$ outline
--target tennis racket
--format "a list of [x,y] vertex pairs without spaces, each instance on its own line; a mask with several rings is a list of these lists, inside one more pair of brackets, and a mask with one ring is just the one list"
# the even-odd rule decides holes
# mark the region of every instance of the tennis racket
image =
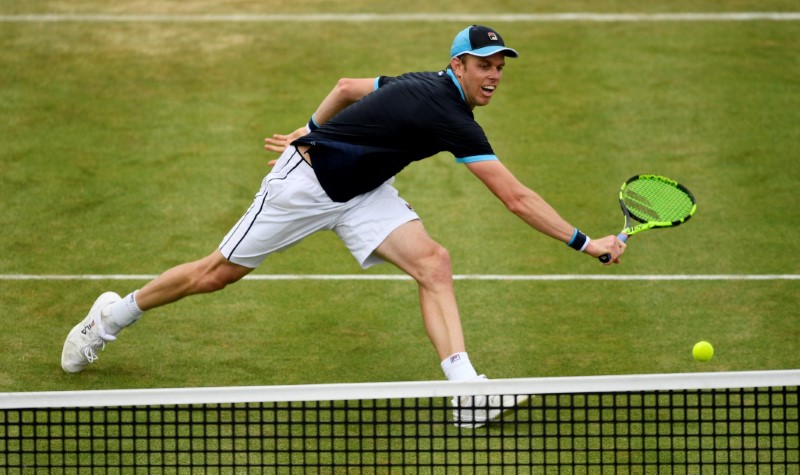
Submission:
[[[617,237],[624,242],[632,235],[649,229],[671,227],[679,225],[690,219],[696,210],[696,202],[692,193],[684,186],[666,177],[655,175],[636,175],[627,180],[622,186],[619,193],[619,203],[625,218],[624,228]],[[610,253],[599,257],[600,262],[607,263],[611,259]]]

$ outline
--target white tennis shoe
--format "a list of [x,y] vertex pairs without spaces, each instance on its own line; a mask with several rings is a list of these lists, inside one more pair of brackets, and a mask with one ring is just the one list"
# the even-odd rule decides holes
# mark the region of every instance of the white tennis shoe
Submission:
[[81,371],[89,364],[97,360],[98,356],[97,352],[105,348],[105,342],[116,340],[116,337],[105,332],[101,319],[103,312],[107,312],[108,307],[122,298],[114,292],[105,292],[97,299],[86,317],[70,331],[65,341],[62,352],[61,363],[63,370],[69,373],[76,373]]
[[[453,408],[453,419],[455,426],[463,428],[477,428],[496,421],[501,420],[504,414],[514,409],[526,401],[530,397],[526,395],[478,395],[474,396],[461,396],[455,397],[450,401]],[[485,375],[479,375],[474,381],[489,380]]]

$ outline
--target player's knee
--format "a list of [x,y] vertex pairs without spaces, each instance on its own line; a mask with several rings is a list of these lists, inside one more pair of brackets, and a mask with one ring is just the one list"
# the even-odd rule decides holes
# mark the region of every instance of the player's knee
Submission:
[[422,283],[429,284],[449,283],[452,279],[452,271],[450,255],[447,249],[435,243],[421,260],[419,279],[416,279]]
[[224,289],[230,282],[220,276],[213,274],[208,274],[210,275],[205,275],[196,282],[196,289],[198,293],[209,293],[218,291]]
[[197,293],[206,293],[215,292],[224,289],[228,285],[236,282],[242,278],[248,272],[243,269],[233,265],[211,260],[204,261],[200,261],[198,267],[194,286]]

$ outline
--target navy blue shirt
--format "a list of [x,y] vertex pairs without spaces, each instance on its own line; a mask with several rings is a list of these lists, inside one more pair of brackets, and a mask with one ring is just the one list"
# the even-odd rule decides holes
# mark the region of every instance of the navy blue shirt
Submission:
[[360,194],[371,191],[412,163],[444,151],[452,153],[458,162],[466,163],[476,161],[497,159],[482,128],[476,121],[452,72],[448,71],[409,73],[395,77],[379,77],[376,81],[376,90],[343,110],[320,127],[294,142],[295,145],[308,145],[314,171],[321,185],[331,199],[338,202],[344,202]]

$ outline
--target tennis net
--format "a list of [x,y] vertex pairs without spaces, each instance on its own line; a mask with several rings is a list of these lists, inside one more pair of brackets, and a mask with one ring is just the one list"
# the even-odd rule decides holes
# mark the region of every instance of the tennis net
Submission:
[[[374,473],[711,474],[800,474],[800,449],[798,445],[798,393],[800,370],[776,371],[515,379],[480,382],[420,382],[250,387],[19,393],[0,393],[0,474],[173,474]],[[467,429],[453,425],[452,396],[492,394],[531,397],[486,427]]]

